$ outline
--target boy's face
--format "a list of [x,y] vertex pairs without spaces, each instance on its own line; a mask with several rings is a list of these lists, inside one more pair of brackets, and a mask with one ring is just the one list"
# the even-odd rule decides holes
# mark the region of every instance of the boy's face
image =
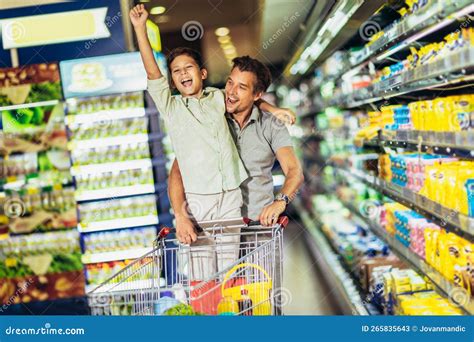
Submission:
[[182,96],[188,97],[195,96],[200,96],[203,86],[203,80],[207,78],[207,69],[201,69],[193,58],[187,55],[180,55],[173,60],[170,66],[172,79],[175,86]]
[[254,93],[254,86],[256,82],[256,77],[254,73],[246,71],[242,71],[237,67],[232,69],[230,76],[227,79],[225,90],[226,96],[226,111],[231,114],[237,114],[251,109],[255,101],[261,97],[262,93]]

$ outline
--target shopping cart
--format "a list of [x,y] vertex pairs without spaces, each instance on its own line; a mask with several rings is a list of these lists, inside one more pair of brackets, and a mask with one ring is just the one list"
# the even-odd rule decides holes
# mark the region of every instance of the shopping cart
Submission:
[[173,229],[163,228],[155,242],[153,250],[131,263],[87,294],[92,315],[144,315],[197,314],[214,315],[218,314],[235,315],[281,315],[280,290],[282,278],[282,232],[288,221],[288,217],[280,217],[277,224],[271,227],[262,227],[259,222],[254,222],[244,218],[199,222],[198,225],[201,229],[197,242],[190,245],[181,244],[175,239],[165,239]]

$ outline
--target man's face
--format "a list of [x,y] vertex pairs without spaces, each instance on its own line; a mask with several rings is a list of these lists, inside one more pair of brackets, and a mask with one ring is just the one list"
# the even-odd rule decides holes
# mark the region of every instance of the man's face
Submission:
[[182,96],[198,96],[203,87],[203,81],[207,76],[207,69],[201,69],[193,58],[187,55],[180,55],[173,60],[170,66],[172,79],[175,86]]
[[231,114],[240,113],[251,109],[255,101],[261,97],[262,93],[260,92],[256,94],[254,92],[254,86],[256,82],[256,77],[254,73],[246,71],[240,71],[240,68],[234,67],[231,73],[227,80],[225,89],[226,99],[226,111]]

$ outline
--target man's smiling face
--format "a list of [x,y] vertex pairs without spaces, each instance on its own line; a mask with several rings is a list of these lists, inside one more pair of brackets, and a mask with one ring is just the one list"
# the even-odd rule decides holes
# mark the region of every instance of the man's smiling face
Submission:
[[237,114],[251,109],[255,101],[261,97],[262,93],[260,92],[255,94],[256,77],[254,73],[246,71],[240,71],[239,67],[234,67],[231,72],[227,80],[225,89],[226,99],[226,111],[231,114]]

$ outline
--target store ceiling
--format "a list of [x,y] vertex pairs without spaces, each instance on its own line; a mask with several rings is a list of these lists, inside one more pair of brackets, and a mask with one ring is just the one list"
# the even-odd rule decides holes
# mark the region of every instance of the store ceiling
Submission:
[[[239,55],[250,55],[259,59],[263,62],[277,68],[285,62],[292,51],[296,37],[300,31],[308,13],[316,1],[309,0],[187,0],[151,0],[145,3],[147,8],[162,6],[166,8],[165,14],[157,15],[152,15],[152,19],[158,24],[164,37],[171,37],[173,33],[180,34],[184,24],[190,21],[198,21],[202,26],[204,31],[201,44],[203,55],[209,70],[211,83],[217,84],[224,81],[229,71],[229,65],[214,33],[216,28],[224,26],[230,28],[230,35]],[[165,38],[163,44],[166,50],[167,43]],[[276,38],[270,43],[270,37]]]

